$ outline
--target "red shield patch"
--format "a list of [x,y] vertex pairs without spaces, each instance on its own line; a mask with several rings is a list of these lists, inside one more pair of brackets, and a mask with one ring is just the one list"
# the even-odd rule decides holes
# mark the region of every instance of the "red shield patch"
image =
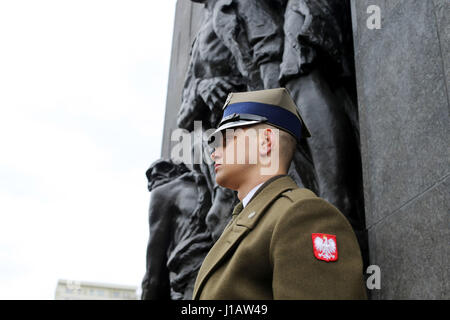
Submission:
[[338,254],[336,236],[327,234],[317,233],[312,233],[312,240],[313,244],[314,254],[317,259],[329,262],[332,261],[336,261],[338,258]]

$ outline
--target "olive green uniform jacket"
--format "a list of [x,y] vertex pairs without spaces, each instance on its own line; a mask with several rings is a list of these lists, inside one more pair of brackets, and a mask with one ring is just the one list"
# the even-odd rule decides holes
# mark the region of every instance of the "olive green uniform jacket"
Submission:
[[[366,294],[363,277],[362,260],[359,246],[353,230],[347,220],[337,208],[307,189],[298,187],[287,174],[271,178],[262,185],[242,211],[242,202],[235,207],[232,219],[206,257],[198,273],[193,294],[193,299],[246,299],[250,300],[269,299],[366,299]],[[337,254],[337,261],[326,261],[316,256],[314,248],[324,247],[314,247],[313,234],[335,235]]]

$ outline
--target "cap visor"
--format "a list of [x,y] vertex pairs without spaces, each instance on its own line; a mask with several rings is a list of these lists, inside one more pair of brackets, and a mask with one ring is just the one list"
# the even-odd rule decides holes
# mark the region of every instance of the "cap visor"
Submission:
[[218,133],[226,129],[237,127],[247,126],[250,125],[260,123],[263,121],[259,120],[240,120],[238,121],[237,121],[226,123],[221,126],[218,127],[213,133],[208,136],[207,140],[209,140]]

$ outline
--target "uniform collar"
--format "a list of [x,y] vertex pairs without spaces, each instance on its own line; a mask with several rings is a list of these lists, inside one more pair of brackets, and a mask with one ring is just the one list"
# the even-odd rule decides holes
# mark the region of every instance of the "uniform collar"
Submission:
[[[286,174],[280,174],[282,175],[277,175],[270,178],[264,182],[257,186],[249,192],[249,194],[243,199],[243,203],[244,207],[252,200],[256,197],[258,193],[259,193],[269,184],[273,181],[279,178],[284,177],[289,175]],[[244,201],[247,197],[247,202],[244,203]],[[252,193],[251,196],[250,194],[251,193]],[[250,195],[250,197],[248,197],[248,196]]]
[[248,203],[256,192],[260,186],[264,184],[264,181],[256,186],[243,198],[242,203],[244,208]]
[[283,192],[290,189],[295,189],[299,187],[288,174],[280,175],[272,177],[266,181],[259,187],[245,207],[239,214],[237,218],[236,224],[252,229],[259,219],[264,213],[266,208]]

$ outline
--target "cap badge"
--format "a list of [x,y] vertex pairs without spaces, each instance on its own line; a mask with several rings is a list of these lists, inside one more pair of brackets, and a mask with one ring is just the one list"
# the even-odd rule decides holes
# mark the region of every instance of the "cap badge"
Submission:
[[317,259],[329,262],[332,261],[336,261],[338,258],[337,243],[335,235],[324,234],[320,233],[312,233],[312,240],[313,244],[314,254]]

